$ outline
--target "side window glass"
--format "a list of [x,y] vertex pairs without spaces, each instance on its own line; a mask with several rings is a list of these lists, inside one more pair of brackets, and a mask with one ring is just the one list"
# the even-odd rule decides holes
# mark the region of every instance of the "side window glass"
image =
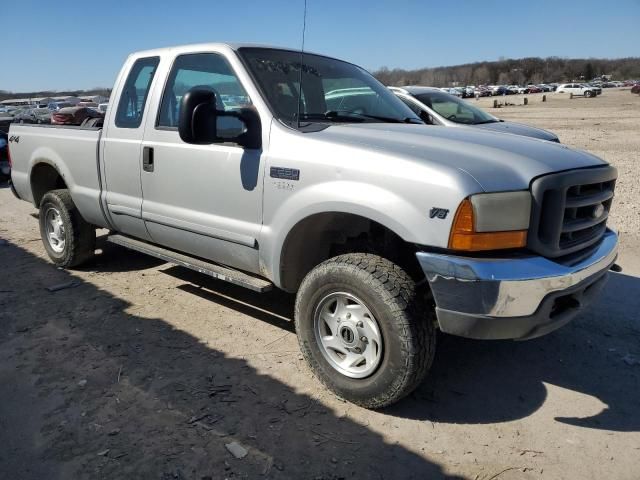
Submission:
[[[216,93],[217,109],[227,111],[236,110],[251,104],[251,100],[225,58],[218,54],[207,53],[181,55],[177,57],[170,73],[163,95],[156,126],[163,127],[176,128],[178,124],[180,102],[185,93],[195,87],[210,90]],[[225,119],[223,123],[230,123],[222,126],[223,130],[233,130],[234,123]]]
[[141,124],[145,106],[152,80],[159,62],[159,57],[140,58],[134,63],[130,71],[124,86],[121,92],[115,121],[116,127],[123,128],[138,128]]

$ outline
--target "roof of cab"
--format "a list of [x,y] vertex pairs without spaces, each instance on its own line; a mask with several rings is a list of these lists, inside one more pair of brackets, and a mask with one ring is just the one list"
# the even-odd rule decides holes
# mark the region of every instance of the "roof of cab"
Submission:
[[[139,57],[146,56],[158,56],[176,51],[182,51],[182,52],[191,50],[200,51],[209,49],[216,50],[226,49],[235,50],[242,48],[259,48],[285,50],[296,52],[302,52],[298,49],[273,45],[246,43],[213,42],[211,43],[187,44],[133,52],[131,56]],[[305,51],[306,54],[313,54],[314,52]]]

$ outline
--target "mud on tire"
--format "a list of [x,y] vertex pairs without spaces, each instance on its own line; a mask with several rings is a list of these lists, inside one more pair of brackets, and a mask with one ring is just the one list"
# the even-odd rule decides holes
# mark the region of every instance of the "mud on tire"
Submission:
[[47,253],[55,265],[66,268],[78,266],[93,256],[95,249],[96,234],[95,229],[83,219],[74,204],[67,189],[51,190],[44,195],[40,203],[39,218],[40,234]]
[[[344,399],[367,408],[379,408],[393,404],[413,391],[424,379],[433,361],[436,335],[434,323],[434,312],[410,276],[400,267],[381,257],[369,254],[345,254],[328,260],[313,269],[304,279],[297,294],[295,308],[295,322],[300,347],[305,358],[313,372],[325,386]],[[332,338],[340,333],[327,330],[327,336],[318,333],[318,310],[331,295],[345,295],[361,302],[377,323],[381,340],[381,354],[373,370],[363,377],[355,378],[339,371],[320,338]],[[345,330],[347,340],[353,337]]]

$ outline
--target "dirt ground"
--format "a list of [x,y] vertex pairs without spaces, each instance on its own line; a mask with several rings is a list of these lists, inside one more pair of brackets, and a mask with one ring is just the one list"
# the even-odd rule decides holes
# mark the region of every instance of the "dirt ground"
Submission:
[[[301,358],[292,327],[293,297],[280,293],[259,295],[103,242],[95,261],[76,271],[58,270],[48,261],[40,240],[33,206],[15,199],[7,188],[0,188],[0,465],[1,479],[139,478],[162,479],[349,479],[460,478],[473,480],[544,479],[640,479],[640,191],[637,162],[640,149],[640,98],[625,91],[605,91],[600,98],[571,100],[550,94],[544,104],[533,94],[530,105],[489,110],[503,118],[531,123],[557,132],[564,143],[593,152],[615,164],[621,173],[611,222],[623,232],[622,273],[612,274],[601,300],[569,325],[543,338],[525,342],[483,342],[440,336],[436,361],[427,380],[413,395],[391,408],[375,413],[337,400],[314,379]],[[248,452],[238,459],[225,447],[235,441]],[[46,287],[69,286],[51,293]],[[522,96],[506,99],[522,103]]]

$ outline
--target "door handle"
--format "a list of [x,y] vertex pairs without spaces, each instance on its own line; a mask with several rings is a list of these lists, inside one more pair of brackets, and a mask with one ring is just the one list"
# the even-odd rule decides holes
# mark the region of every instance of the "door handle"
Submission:
[[143,149],[143,170],[149,172],[154,172],[154,151],[152,147],[145,146]]

